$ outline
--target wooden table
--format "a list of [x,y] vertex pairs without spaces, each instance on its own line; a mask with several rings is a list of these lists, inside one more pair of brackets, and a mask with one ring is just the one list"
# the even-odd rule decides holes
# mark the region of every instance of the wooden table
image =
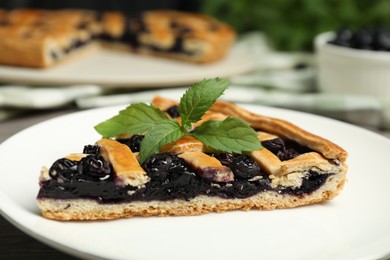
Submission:
[[[76,259],[50,247],[28,236],[16,228],[0,215],[0,259],[53,259],[57,260],[66,259]],[[69,109],[57,111],[35,112],[16,119],[9,120],[5,122],[0,122],[0,143],[2,142],[15,133],[27,127],[48,119],[75,111],[75,109],[69,108]],[[390,138],[390,131],[377,131],[378,133]]]

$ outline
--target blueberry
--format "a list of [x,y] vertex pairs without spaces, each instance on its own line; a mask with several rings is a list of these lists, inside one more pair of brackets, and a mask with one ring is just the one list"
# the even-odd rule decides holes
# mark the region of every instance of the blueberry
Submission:
[[129,138],[123,139],[117,139],[117,141],[126,145],[130,148],[132,152],[139,152],[140,150],[141,144],[144,137],[143,135],[133,135]]
[[362,49],[372,49],[373,37],[373,36],[369,31],[365,30],[360,30],[353,35],[351,39],[351,45],[353,48]]
[[274,139],[263,141],[261,142],[262,146],[270,151],[275,154],[276,154],[281,151],[284,151],[285,149],[285,144],[282,138],[276,138]]
[[180,187],[190,185],[194,183],[194,178],[195,180],[196,175],[187,165],[184,161],[176,156],[172,155],[169,154],[171,161],[168,178],[169,180],[169,186],[172,187]]
[[188,168],[188,167],[184,161],[176,156],[172,155],[171,155],[172,160],[172,164],[170,170],[170,171],[175,172],[183,172],[189,169]]
[[336,41],[347,42],[345,41],[350,41],[353,35],[353,33],[350,29],[344,28],[342,29],[341,29],[337,32]]
[[278,158],[282,161],[289,160],[294,158],[300,155],[300,153],[295,150],[291,148],[287,149],[283,151],[280,151],[276,154]]
[[340,46],[348,47],[352,46],[350,42],[353,35],[353,33],[351,30],[347,29],[340,29],[336,34],[336,36],[334,40],[330,41],[332,44]]
[[176,118],[180,116],[178,109],[178,106],[176,105],[169,107],[165,112],[169,114],[171,118]]
[[78,173],[77,168],[78,170],[78,162],[74,161],[64,158],[61,159],[59,159],[53,163],[49,170],[49,175],[53,178],[58,178],[64,180],[70,180],[74,178]]
[[158,154],[148,158],[142,165],[142,166],[145,170],[150,178],[153,180],[159,180],[161,181],[166,179],[169,173],[170,169],[172,165],[172,158],[173,157],[168,154]]
[[[152,181],[163,181],[167,180],[172,183],[173,186],[178,185],[184,185],[186,176],[180,176],[186,174],[190,171],[184,161],[176,156],[168,153],[164,153],[162,154],[157,154],[149,157],[142,165],[143,169],[145,170],[149,177],[151,177]],[[183,180],[180,178],[183,177]]]
[[214,157],[220,161],[222,165],[229,167],[229,166],[233,161],[233,156],[234,158],[233,154],[229,153],[222,153],[218,154],[215,154]]
[[83,151],[84,154],[99,154],[100,148],[99,146],[95,145],[85,145]]
[[243,179],[248,179],[260,174],[260,167],[254,159],[249,156],[243,155],[237,155],[239,156],[235,156],[231,164],[230,165],[231,170],[232,170],[235,177]]
[[105,161],[103,157],[99,155],[90,155],[86,157],[84,157],[80,162],[79,169],[80,179],[84,179],[85,176],[87,180],[105,180],[109,179],[112,173],[113,172],[110,164],[106,161]]
[[376,34],[374,40],[374,44],[377,50],[390,51],[390,30],[386,30],[388,31],[383,31],[379,33]]
[[151,194],[158,197],[165,196],[169,198],[181,198],[188,199],[193,197],[200,192],[199,182],[198,178],[191,168],[189,168],[183,160],[172,154],[164,153],[166,154],[159,154],[149,157],[142,165],[150,178],[151,176],[151,181],[149,185]]

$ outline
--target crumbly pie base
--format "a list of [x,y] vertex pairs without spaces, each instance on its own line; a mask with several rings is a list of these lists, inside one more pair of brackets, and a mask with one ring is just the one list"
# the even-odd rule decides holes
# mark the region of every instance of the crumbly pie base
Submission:
[[44,68],[79,56],[87,49],[96,49],[91,46],[99,45],[107,48],[125,50],[147,55],[157,56],[196,63],[209,63],[223,58],[235,40],[235,33],[231,27],[213,18],[204,15],[167,10],[147,11],[137,16],[128,16],[119,12],[107,12],[101,13],[84,10],[52,10],[26,9],[0,10],[0,64],[18,66]]
[[[328,140],[308,132],[286,121],[252,113],[231,103],[217,102],[201,120],[215,119],[219,117],[220,121],[227,116],[235,116],[247,121],[258,133],[259,139],[264,145],[263,149],[252,152],[248,155],[259,165],[263,172],[262,176],[248,177],[244,182],[266,182],[267,186],[260,186],[258,191],[238,196],[232,195],[230,188],[236,184],[235,179],[239,178],[233,170],[221,164],[207,147],[197,140],[187,136],[162,148],[162,152],[175,155],[196,171],[199,178],[211,188],[210,194],[203,192],[189,197],[175,198],[150,199],[142,197],[142,192],[146,192],[151,180],[141,167],[125,166],[127,159],[123,158],[123,149],[131,153],[131,149],[123,148],[127,146],[116,141],[102,139],[96,143],[102,148],[102,154],[111,164],[114,169],[118,169],[116,181],[118,186],[129,185],[137,187],[129,191],[129,197],[136,193],[137,199],[112,202],[84,197],[60,198],[48,196],[38,196],[37,203],[44,217],[60,220],[81,220],[112,219],[136,216],[182,216],[203,214],[213,212],[222,212],[232,210],[268,210],[284,208],[291,208],[320,202],[332,199],[339,194],[345,184],[347,168],[345,162],[347,158],[347,152],[337,145]],[[287,142],[294,142],[296,149],[301,150],[299,154],[286,158],[273,151],[273,146],[266,145],[268,141],[276,140],[281,137]],[[157,107],[165,111],[178,103],[161,97],[157,97],[151,102]],[[41,175],[41,185],[50,179],[48,169],[44,168]],[[81,160],[85,155],[76,154],[69,157],[75,161]],[[135,151],[132,156],[138,158]],[[313,177],[311,184],[307,180]],[[229,193],[219,192],[224,189]],[[125,179],[131,176],[128,183]],[[43,184],[40,189],[45,189]],[[309,185],[315,185],[312,189]]]

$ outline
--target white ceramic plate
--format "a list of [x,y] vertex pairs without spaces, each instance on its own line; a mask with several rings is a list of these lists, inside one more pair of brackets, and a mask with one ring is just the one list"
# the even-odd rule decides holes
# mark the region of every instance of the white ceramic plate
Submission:
[[38,190],[38,176],[42,165],[50,165],[54,160],[71,152],[81,151],[85,144],[94,143],[99,137],[93,129],[94,125],[115,114],[120,107],[104,108],[80,112],[53,119],[36,125],[18,133],[0,145],[0,208],[3,215],[19,228],[34,237],[52,246],[71,254],[85,258],[126,259],[167,259],[171,260],[188,259],[357,259],[378,259],[390,251],[390,176],[389,172],[390,144],[389,140],[366,130],[336,121],[317,116],[286,110],[254,106],[244,106],[252,111],[272,116],[286,119],[315,133],[331,139],[349,151],[349,180],[341,194],[332,201],[315,205],[291,209],[268,211],[232,212],[190,217],[158,217],[122,219],[111,221],[83,222],[61,222],[44,219],[39,213],[35,201]]
[[235,45],[223,60],[210,64],[199,65],[159,58],[155,58],[132,54],[127,52],[104,49],[94,50],[79,58],[58,65],[52,68],[44,69],[21,68],[6,66],[0,66],[0,81],[24,84],[54,85],[77,84],[96,84],[107,87],[126,87],[131,88],[138,87],[161,87],[185,85],[207,78],[218,77],[228,77],[244,73],[255,68],[256,64],[256,60],[253,54],[243,48]]

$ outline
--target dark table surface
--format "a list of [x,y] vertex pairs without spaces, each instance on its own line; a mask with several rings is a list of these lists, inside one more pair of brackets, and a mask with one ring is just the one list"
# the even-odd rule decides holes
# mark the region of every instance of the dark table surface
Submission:
[[[77,259],[46,245],[27,235],[15,227],[3,217],[0,215],[0,259],[53,259],[57,260],[66,259]],[[33,112],[18,118],[8,120],[4,122],[0,122],[0,143],[19,131],[27,127],[42,121],[75,111],[75,109],[70,108],[65,110],[38,112]],[[384,131],[375,130],[376,132],[390,138],[390,130]]]
[[[53,259],[57,260],[68,259],[77,259],[50,247],[25,234],[10,223],[4,217],[0,216],[0,259]],[[33,112],[18,118],[8,120],[4,122],[0,122],[0,143],[19,131],[25,128],[45,120],[74,111],[72,108],[68,110],[37,112]]]

